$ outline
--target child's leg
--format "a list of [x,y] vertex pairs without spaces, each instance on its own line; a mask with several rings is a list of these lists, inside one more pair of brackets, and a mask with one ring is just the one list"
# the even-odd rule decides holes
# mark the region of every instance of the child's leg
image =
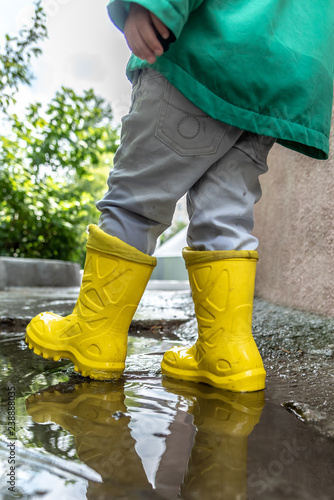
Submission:
[[258,176],[267,170],[266,156],[274,140],[244,133],[229,152],[207,171],[203,176],[189,191],[188,204],[190,219],[188,242],[191,248],[185,249],[183,253],[188,271],[198,324],[198,339],[195,345],[189,348],[177,347],[165,353],[162,363],[162,372],[170,377],[199,382],[204,382],[219,388],[240,392],[252,392],[265,388],[265,372],[262,360],[252,335],[252,313],[257,253],[257,240],[250,234],[253,227],[253,206],[261,194]]
[[133,103],[129,114],[123,120],[122,127],[121,144],[115,156],[115,166],[111,173],[108,181],[109,191],[102,200],[97,203],[97,207],[102,213],[98,224],[104,232],[117,237],[141,251],[150,254],[154,252],[157,237],[171,224],[176,202],[198,181],[210,167],[229,151],[243,132],[239,129],[229,126],[211,118],[190,102],[161,75],[152,69],[146,69],[141,72],[133,90]]
[[187,205],[190,222],[188,233],[188,244],[191,249],[196,250],[255,250],[259,244],[257,238],[251,234],[253,229],[253,209],[255,204],[261,197],[261,188],[259,180],[259,176],[268,170],[266,161],[268,153],[274,142],[274,138],[261,136],[247,132],[243,132],[239,139],[229,151],[213,165],[204,174],[188,192]]

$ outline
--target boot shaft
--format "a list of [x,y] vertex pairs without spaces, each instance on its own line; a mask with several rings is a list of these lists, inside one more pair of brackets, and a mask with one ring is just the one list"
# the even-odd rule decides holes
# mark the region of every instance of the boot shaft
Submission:
[[256,266],[258,255],[256,251],[234,251],[198,252],[188,249],[184,249],[183,253],[188,271],[198,325],[199,337],[207,337],[209,332],[215,331],[218,327],[233,340],[241,341],[247,339],[251,333],[253,302],[255,282]]

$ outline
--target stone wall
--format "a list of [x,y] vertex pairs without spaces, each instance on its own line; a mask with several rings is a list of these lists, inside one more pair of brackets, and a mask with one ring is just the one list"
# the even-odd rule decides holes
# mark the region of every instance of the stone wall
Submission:
[[256,289],[257,295],[277,303],[334,317],[334,132],[332,126],[330,157],[328,161],[317,161],[279,146],[275,145],[269,156],[269,172],[261,178],[263,197],[256,207],[254,232],[260,241],[259,250],[260,258],[258,266]]

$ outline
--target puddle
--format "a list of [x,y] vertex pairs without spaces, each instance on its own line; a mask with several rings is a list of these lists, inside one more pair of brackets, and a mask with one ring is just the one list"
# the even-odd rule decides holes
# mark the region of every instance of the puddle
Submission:
[[[255,500],[259,499],[328,500],[333,499],[334,455],[334,440],[326,439],[299,418],[300,407],[293,401],[288,409],[277,403],[277,381],[269,377],[268,391],[250,394],[236,394],[219,391],[204,385],[172,381],[161,377],[160,366],[162,352],[181,341],[166,336],[162,338],[130,337],[126,374],[117,382],[94,382],[74,374],[71,363],[63,361],[57,363],[37,357],[25,346],[22,333],[0,333],[0,368],[2,373],[0,419],[1,429],[0,452],[0,499],[5,500],[15,498],[51,500],[156,499]],[[8,490],[7,475],[10,471],[8,461],[13,440],[8,427],[8,387],[15,389],[15,493]],[[187,337],[186,327],[180,327]]]

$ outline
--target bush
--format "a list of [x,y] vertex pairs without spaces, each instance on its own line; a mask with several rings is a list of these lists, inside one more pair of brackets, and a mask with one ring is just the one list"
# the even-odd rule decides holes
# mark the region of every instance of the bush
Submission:
[[72,89],[62,88],[48,106],[44,114],[40,104],[30,105],[23,120],[14,115],[8,118],[11,125],[11,136],[0,138],[0,250],[0,255],[69,260],[83,262],[85,251],[85,229],[88,223],[97,221],[97,211],[94,204],[95,198],[101,188],[100,183],[94,183],[94,173],[99,173],[111,159],[118,139],[117,131],[111,127],[112,113],[110,107],[90,90],[79,96]]

